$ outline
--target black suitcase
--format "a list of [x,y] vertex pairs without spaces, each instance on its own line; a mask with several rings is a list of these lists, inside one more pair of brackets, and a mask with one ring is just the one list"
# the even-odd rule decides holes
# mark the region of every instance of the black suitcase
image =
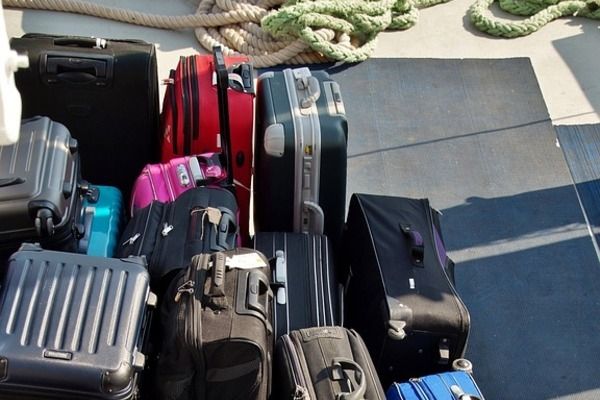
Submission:
[[136,211],[122,233],[116,253],[117,257],[142,256],[147,258],[153,287],[160,296],[164,288],[164,283],[168,284],[170,277],[165,277],[170,273],[187,266],[194,255],[204,253],[234,249],[238,235],[237,215],[238,209],[234,195],[227,189],[207,187],[197,187],[183,193],[171,203],[152,202],[149,206]]
[[280,400],[310,399],[315,400],[385,400],[385,395],[366,346],[357,332],[336,326],[301,329],[282,336],[278,341],[276,350],[274,370],[274,398]]
[[12,38],[10,46],[19,52],[28,54],[30,67],[15,72],[15,82],[21,94],[23,106],[23,116],[45,115],[65,125],[80,143],[83,176],[88,180],[97,184],[115,186],[121,190],[127,200],[135,179],[146,163],[158,161],[159,140],[158,133],[159,111],[156,57],[154,45],[138,40],[102,39],[85,37],[57,36],[42,34],[27,34],[20,38]]
[[145,335],[149,321],[149,307],[155,305],[156,297],[149,290],[149,278],[143,258],[135,257],[122,260],[43,250],[38,245],[24,244],[19,251],[10,257],[0,299],[0,398],[107,399],[129,399],[137,395],[137,380],[145,362],[143,351]]
[[259,77],[257,88],[257,120],[255,152],[254,202],[256,231],[283,232],[304,232],[327,235],[336,248],[340,237],[344,221],[346,201],[347,137],[347,121],[339,87],[324,71],[311,72],[308,68],[297,68],[276,72],[266,72]]
[[158,398],[177,400],[253,400],[266,400],[270,392],[273,343],[272,318],[272,292],[269,286],[269,271],[268,260],[260,253],[252,249],[238,248],[232,251],[195,255],[189,267],[179,273],[170,286],[161,307],[162,346],[157,371]]
[[45,247],[74,250],[76,245],[74,232],[77,212],[81,204],[79,182],[79,162],[78,145],[64,126],[45,117],[35,117],[22,122],[19,142],[12,145],[0,146],[0,252],[9,254],[17,249],[22,242],[31,240],[42,242]]
[[394,380],[401,380],[450,370],[453,360],[462,357],[466,346],[470,324],[469,314],[454,287],[453,264],[446,254],[439,226],[438,213],[430,207],[428,200],[361,194],[354,194],[351,199],[344,242],[345,255],[350,269],[350,278],[345,299],[346,303],[346,322],[348,326],[357,330],[365,340],[384,385],[388,385]]
[[272,285],[275,297],[274,318],[274,325],[276,338],[293,330],[310,327],[340,325],[341,307],[340,291],[336,276],[333,259],[333,252],[326,236],[300,233],[272,233],[260,232],[255,235],[254,242],[254,247],[272,260]]

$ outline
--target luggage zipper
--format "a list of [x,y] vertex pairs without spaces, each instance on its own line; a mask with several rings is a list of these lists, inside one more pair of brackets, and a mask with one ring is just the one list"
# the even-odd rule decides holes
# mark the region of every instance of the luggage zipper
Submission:
[[151,258],[149,265],[163,265],[162,261],[165,251],[169,247],[165,244],[168,242],[168,237],[171,231],[177,228],[172,224],[175,211],[175,202],[171,202],[164,205],[168,210],[163,210],[163,214],[167,214],[167,218],[161,220],[159,224],[158,229],[160,233],[157,237],[154,247],[154,251]]
[[190,105],[189,103],[190,99],[190,94],[188,91],[189,87],[188,80],[188,70],[187,66],[188,58],[184,56],[181,61],[182,67],[182,89],[183,119],[183,155],[187,155],[190,154],[191,148],[190,144],[191,140],[189,123]]
[[133,254],[140,256],[143,248],[143,246],[146,240],[146,235],[151,215],[152,215],[152,210],[154,206],[154,202],[152,202],[148,208],[145,218],[137,221],[144,220],[144,227],[141,232],[138,230],[136,225],[131,237],[130,237],[122,243],[122,246],[130,246],[135,244],[141,238],[139,242],[139,246],[136,251],[132,251],[132,255]]
[[172,134],[171,134],[173,150],[173,154],[178,154],[178,115],[176,89],[177,84],[181,85],[181,81],[177,79],[177,75],[176,70],[171,70],[169,77],[174,82],[168,86],[166,90],[168,91],[171,104],[172,112]]
[[[193,326],[195,324],[194,318],[186,318],[186,314],[189,314],[189,309],[193,308],[193,305],[188,305],[189,299],[192,299],[192,303],[194,302],[193,298],[194,296],[196,283],[193,279],[192,281],[194,268],[191,264],[187,270],[182,284],[177,289],[174,299],[175,303],[181,303],[178,307],[178,314],[177,316],[178,326],[180,322],[184,332],[178,328],[178,333],[183,333],[182,342],[192,345],[194,338],[188,338],[188,332],[195,329],[194,328],[190,329],[188,325],[190,322]],[[186,301],[181,301],[183,294],[187,294]],[[193,310],[192,310],[192,317],[193,315]]]
[[284,350],[285,349],[284,353],[287,357],[291,367],[291,374],[295,387],[293,395],[293,400],[309,400],[310,398],[307,384],[305,380],[298,356],[291,339],[288,334],[281,337]]
[[[199,105],[199,90],[197,70],[196,57],[192,56],[190,59],[190,69],[191,101],[192,105],[191,120],[191,125],[192,129],[191,133],[191,137],[196,141],[199,137],[199,120],[200,116],[199,114],[201,111]],[[193,142],[190,138],[190,148],[194,147],[193,146]]]
[[[454,299],[458,309],[459,309],[459,314],[461,317],[461,326],[462,330],[467,332],[464,342],[465,346],[462,346],[464,349],[468,340],[468,336],[469,330],[466,322],[463,316],[462,311],[467,309],[461,298],[456,290],[447,273],[443,265],[442,264],[442,269],[445,277],[454,296]],[[434,221],[432,213],[432,209],[428,200],[424,200],[425,205],[428,211],[427,214],[430,237],[433,243],[434,250],[436,254],[436,258],[439,262],[438,254],[438,250],[437,243],[435,239],[434,225],[433,222]],[[462,304],[462,310],[461,309]]]

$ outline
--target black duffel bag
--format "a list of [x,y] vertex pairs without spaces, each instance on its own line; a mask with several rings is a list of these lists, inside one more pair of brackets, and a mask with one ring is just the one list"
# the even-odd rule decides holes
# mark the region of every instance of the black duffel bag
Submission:
[[165,278],[165,276],[187,266],[193,255],[233,249],[236,245],[238,230],[237,218],[238,208],[234,195],[227,189],[207,187],[198,187],[186,191],[171,203],[152,202],[149,206],[136,211],[121,235],[121,242],[117,251],[117,258],[132,256],[146,256],[154,290],[162,294],[163,290],[155,287],[158,283],[162,286],[169,282],[172,274]]

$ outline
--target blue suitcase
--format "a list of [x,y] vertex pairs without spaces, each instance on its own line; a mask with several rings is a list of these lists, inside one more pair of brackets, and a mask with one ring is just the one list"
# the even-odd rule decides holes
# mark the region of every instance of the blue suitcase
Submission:
[[123,197],[121,193],[117,188],[109,186],[101,186],[93,185],[87,190],[87,194],[84,197],[81,210],[82,214],[83,228],[84,235],[79,241],[79,252],[92,256],[110,257],[114,257],[124,221],[124,210]]
[[408,382],[399,384],[394,382],[385,395],[387,400],[485,400],[471,375],[472,374],[462,371],[456,371],[433,375],[412,379]]

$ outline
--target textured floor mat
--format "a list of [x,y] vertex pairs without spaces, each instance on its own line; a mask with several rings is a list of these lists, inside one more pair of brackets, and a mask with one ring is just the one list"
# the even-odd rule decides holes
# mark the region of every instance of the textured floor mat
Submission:
[[327,69],[341,85],[350,125],[348,193],[365,192],[430,198],[434,206],[443,211],[442,226],[450,253],[457,263],[456,275],[458,289],[471,312],[472,326],[467,355],[474,363],[476,377],[487,399],[600,399],[600,338],[600,267],[567,165],[560,149],[529,59],[496,60],[373,59],[356,66]]

